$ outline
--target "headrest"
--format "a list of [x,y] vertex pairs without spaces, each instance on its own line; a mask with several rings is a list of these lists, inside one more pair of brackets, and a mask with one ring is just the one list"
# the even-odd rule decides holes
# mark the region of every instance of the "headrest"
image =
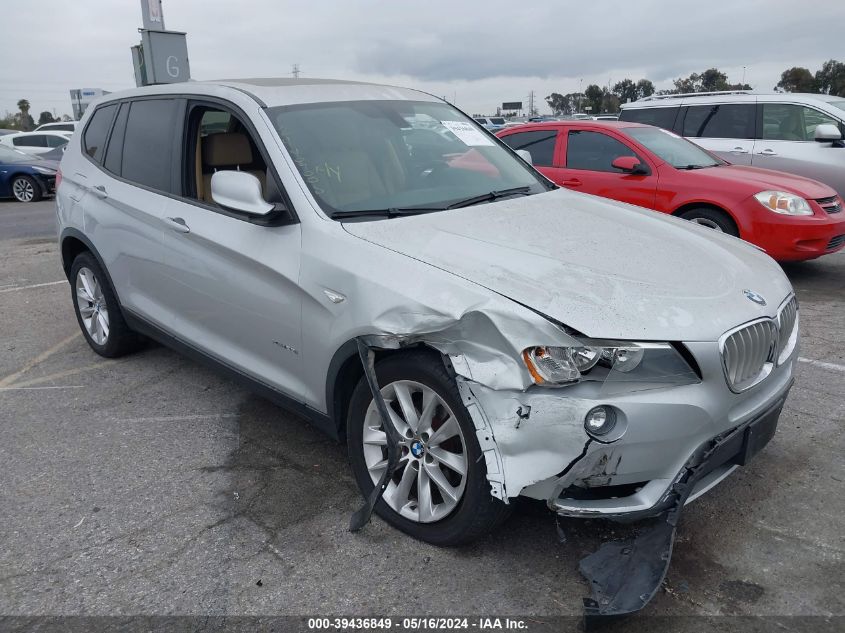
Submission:
[[202,153],[203,163],[212,167],[217,167],[237,165],[247,165],[252,163],[252,152],[248,138],[242,133],[229,132],[212,134],[203,138],[202,147]]

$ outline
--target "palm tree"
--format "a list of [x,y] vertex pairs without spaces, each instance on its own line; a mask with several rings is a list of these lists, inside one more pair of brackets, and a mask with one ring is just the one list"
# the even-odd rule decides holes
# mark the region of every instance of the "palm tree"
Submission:
[[17,106],[21,113],[21,128],[25,130],[29,130],[29,116],[30,104],[27,99],[22,99],[18,101]]

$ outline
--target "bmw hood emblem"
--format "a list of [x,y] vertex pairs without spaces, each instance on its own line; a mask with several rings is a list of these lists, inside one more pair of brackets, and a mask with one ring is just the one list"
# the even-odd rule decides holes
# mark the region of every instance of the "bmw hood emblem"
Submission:
[[747,299],[759,305],[763,306],[767,305],[766,299],[759,294],[750,290],[746,289],[743,292]]

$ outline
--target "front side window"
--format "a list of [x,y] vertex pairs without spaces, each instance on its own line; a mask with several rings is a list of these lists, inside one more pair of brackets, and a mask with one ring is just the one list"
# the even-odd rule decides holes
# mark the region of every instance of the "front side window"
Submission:
[[570,169],[576,169],[593,171],[622,173],[611,165],[612,161],[619,157],[635,155],[634,151],[619,141],[601,132],[573,130],[568,133],[566,160],[566,167]]
[[644,127],[631,127],[625,129],[625,133],[660,158],[678,169],[696,169],[716,166],[724,163],[715,158],[697,145],[666,130]]
[[83,150],[88,156],[98,163],[102,163],[105,146],[113,116],[117,108],[117,104],[111,104],[99,108],[95,111],[83,134]]
[[370,100],[284,106],[267,109],[267,114],[316,200],[330,216],[340,219],[351,212],[360,215],[370,212],[384,214],[390,211],[436,211],[488,201],[504,195],[529,195],[551,189],[530,167],[509,152],[472,120],[448,104],[439,102]]
[[154,189],[168,192],[172,190],[173,171],[172,164],[172,150],[176,124],[177,102],[173,99],[148,99],[131,102],[124,137],[121,174],[123,178]]
[[669,107],[639,108],[632,108],[623,110],[618,120],[634,122],[650,125],[667,129],[672,129],[675,122],[676,115],[679,109],[679,106]]
[[687,110],[683,126],[683,136],[689,137],[749,139],[753,138],[755,108],[754,104],[718,104],[713,105],[690,106]]
[[532,164],[538,166],[544,166],[551,167],[554,163],[554,154],[558,132],[555,130],[546,130],[542,131],[528,131],[511,134],[502,138],[503,141],[514,150],[525,150],[531,153]]
[[763,115],[763,121],[762,138],[768,140],[807,141],[813,141],[816,127],[821,124],[832,124],[838,128],[838,121],[814,109],[804,106],[788,104],[764,103],[762,107]]

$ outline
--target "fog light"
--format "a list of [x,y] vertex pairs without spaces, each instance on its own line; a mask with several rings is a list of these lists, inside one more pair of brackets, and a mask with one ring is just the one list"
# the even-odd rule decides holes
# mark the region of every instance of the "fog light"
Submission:
[[615,427],[616,421],[616,414],[612,407],[604,406],[597,406],[590,410],[585,417],[584,427],[589,434],[597,436],[603,436],[609,433]]

